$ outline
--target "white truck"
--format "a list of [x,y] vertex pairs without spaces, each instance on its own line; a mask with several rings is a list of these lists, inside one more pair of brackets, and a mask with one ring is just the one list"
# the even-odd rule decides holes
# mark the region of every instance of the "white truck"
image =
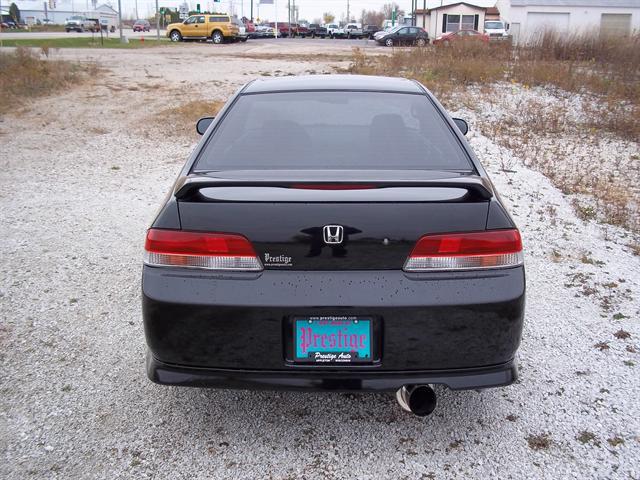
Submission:
[[357,23],[349,23],[345,25],[343,31],[343,35],[347,38],[363,38],[364,34],[361,24]]
[[488,35],[491,40],[502,40],[508,38],[509,35],[508,30],[508,24],[501,20],[488,20],[484,22],[484,33]]
[[330,38],[340,38],[344,36],[344,30],[336,23],[329,23],[331,24],[326,24],[327,33]]
[[82,15],[74,15],[66,20],[64,26],[67,33],[71,31],[82,32],[86,30],[95,31],[99,29],[96,25],[95,21],[90,20],[86,17]]

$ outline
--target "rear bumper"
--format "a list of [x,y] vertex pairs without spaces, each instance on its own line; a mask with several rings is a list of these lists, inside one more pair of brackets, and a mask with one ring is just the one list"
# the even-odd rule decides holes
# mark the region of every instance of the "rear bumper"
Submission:
[[[250,388],[332,389],[355,390],[388,390],[407,383],[442,383],[454,388],[479,388],[509,384],[517,378],[513,360],[520,342],[524,316],[525,280],[523,267],[481,272],[407,274],[401,271],[286,271],[268,270],[258,273],[215,273],[197,270],[145,267],[143,271],[143,316],[147,343],[150,353],[148,373],[153,381],[166,384]],[[380,350],[380,361],[374,364],[329,366],[292,364],[287,358],[291,317],[308,315],[355,315],[372,317],[380,327],[376,340]]]
[[510,385],[517,380],[518,373],[514,360],[498,365],[478,368],[432,371],[372,371],[368,372],[324,371],[317,372],[309,371],[248,370],[236,369],[216,369],[189,367],[164,363],[154,358],[151,353],[147,352],[146,368],[149,379],[158,384],[166,385],[239,389],[266,390],[331,391],[394,391],[405,385],[432,384],[441,384],[455,390],[487,388]]

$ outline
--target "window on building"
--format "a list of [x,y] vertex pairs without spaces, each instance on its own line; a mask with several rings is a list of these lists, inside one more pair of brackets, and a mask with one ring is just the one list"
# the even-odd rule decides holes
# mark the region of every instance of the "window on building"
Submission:
[[473,30],[474,28],[475,19],[475,15],[462,15],[460,29],[465,30]]
[[450,14],[446,16],[446,32],[456,32],[460,29],[460,25],[461,15],[452,15]]

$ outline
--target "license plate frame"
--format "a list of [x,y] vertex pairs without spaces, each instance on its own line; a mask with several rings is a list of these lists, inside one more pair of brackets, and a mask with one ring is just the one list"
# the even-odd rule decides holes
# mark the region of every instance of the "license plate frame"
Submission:
[[[379,363],[380,353],[380,322],[370,315],[297,315],[288,318],[284,323],[285,356],[288,364],[293,365],[334,367],[349,366],[364,366]],[[324,348],[319,340],[316,345],[308,344],[307,356],[301,356],[301,327],[311,328],[311,334],[328,335],[335,334],[332,345],[330,337],[325,337],[325,344]],[[352,339],[351,335],[356,335],[356,343],[360,343],[360,335],[365,335],[368,342],[368,349],[357,348],[355,352],[349,346],[348,341]],[[349,335],[346,346],[341,348],[337,347],[338,337],[338,330],[343,334]],[[363,351],[366,355],[354,355]]]

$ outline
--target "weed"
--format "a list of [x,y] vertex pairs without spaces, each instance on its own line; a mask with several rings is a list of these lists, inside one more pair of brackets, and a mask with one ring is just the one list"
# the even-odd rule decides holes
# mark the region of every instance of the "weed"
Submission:
[[224,104],[224,102],[216,100],[194,100],[177,106],[164,109],[155,115],[156,123],[165,128],[170,124],[172,133],[176,133],[184,135],[193,135],[196,133],[195,128],[195,124],[202,117],[215,116]]
[[581,432],[580,433],[576,438],[580,443],[584,444],[591,443],[596,446],[599,446],[600,444],[595,434],[589,431],[585,430]]
[[630,333],[622,329],[619,330],[613,334],[617,339],[623,340],[627,339],[631,337]]
[[538,435],[530,435],[527,437],[527,441],[530,448],[534,450],[544,450],[550,447],[552,442],[548,434],[542,434]]
[[624,440],[620,437],[617,436],[607,439],[607,441],[611,446],[615,447],[619,445],[624,444]]

